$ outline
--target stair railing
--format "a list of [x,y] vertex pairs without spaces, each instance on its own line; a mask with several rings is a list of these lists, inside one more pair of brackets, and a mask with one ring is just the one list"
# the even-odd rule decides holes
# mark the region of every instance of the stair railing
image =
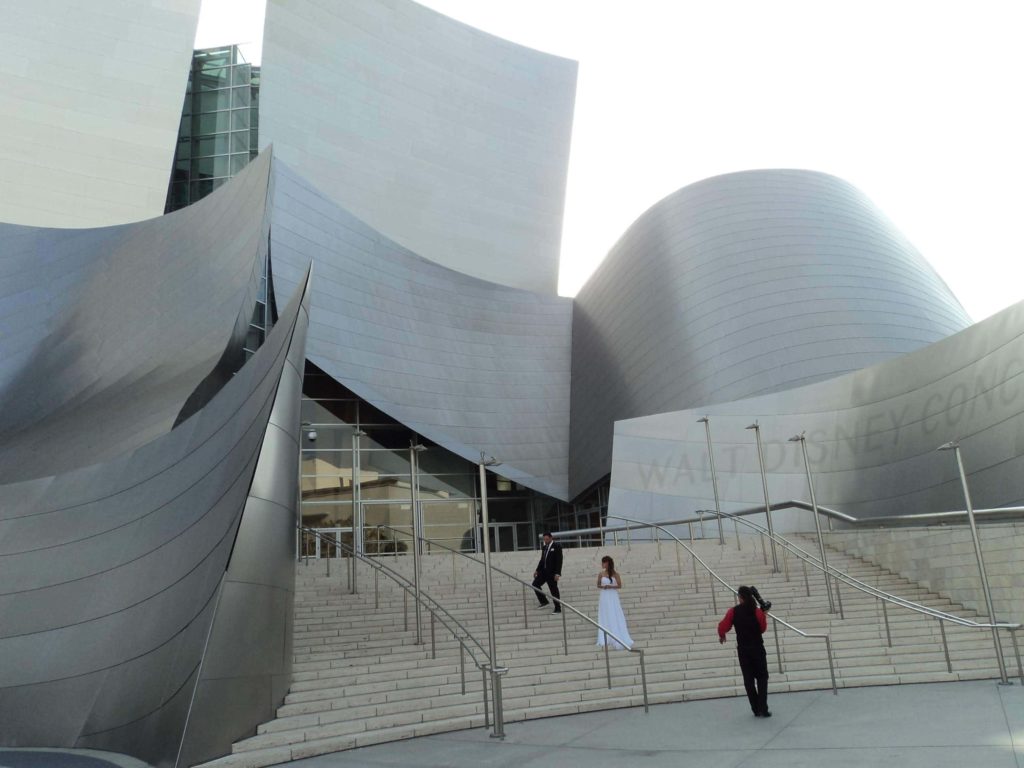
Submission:
[[[689,546],[660,524],[635,520],[618,515],[607,514],[607,518],[621,520],[627,523],[625,527],[627,533],[633,527],[654,528],[670,537],[675,543],[689,554],[694,562],[695,587],[698,583],[696,567],[697,562],[704,568],[708,575],[714,613],[718,613],[715,585],[716,581],[735,596],[739,593],[717,573]],[[780,674],[784,672],[781,650],[778,635],[778,623],[800,636],[809,639],[819,639],[824,641],[830,672],[833,694],[837,696],[838,690],[836,679],[834,658],[830,636],[826,634],[806,632],[768,611],[767,615],[772,621],[772,625],[778,665]]]
[[[506,667],[492,669],[493,665],[484,647],[461,622],[429,595],[421,591],[416,590],[408,578],[374,559],[355,551],[353,547],[331,536],[326,535],[313,528],[301,527],[300,531],[315,536],[344,552],[353,566],[358,560],[367,563],[374,571],[374,608],[379,609],[379,575],[383,574],[403,589],[403,611],[404,631],[408,631],[408,599],[411,593],[430,614],[431,658],[436,660],[436,644],[435,621],[439,621],[453,636],[460,648],[460,678],[462,695],[466,695],[466,675],[465,656],[468,652],[473,664],[482,672],[482,688],[485,724],[485,728],[493,726],[495,736],[503,735],[504,729],[502,706],[497,706],[492,719],[490,711],[487,678],[489,674],[504,675],[509,671]],[[471,646],[475,646],[486,661],[481,662]],[[501,695],[499,687],[497,702],[501,703]],[[327,577],[330,577],[328,557]]]
[[[864,582],[829,565],[823,566],[819,558],[776,533],[769,533],[763,526],[733,514],[722,512],[722,517],[730,518],[769,538],[799,558],[833,579],[838,595],[840,581],[860,592],[868,595],[880,602],[886,631],[888,647],[892,648],[892,637],[888,618],[887,603],[937,619],[939,625],[948,672],[953,672],[944,623],[948,622],[973,629],[981,629],[994,632],[1008,630],[1014,650],[1020,681],[1024,685],[1024,670],[1016,633],[1021,627],[1021,623],[999,622],[980,622],[964,618],[899,597]],[[1000,679],[1003,684],[1010,684],[1002,658],[997,659]],[[839,604],[842,620],[842,601],[840,596]]]
[[[604,634],[604,653],[606,665],[607,688],[612,689],[612,684],[608,638],[612,639],[630,653],[637,654],[640,671],[645,714],[649,712],[649,701],[644,652],[643,649],[628,646],[623,639],[563,599],[552,597],[556,605],[571,612]],[[524,629],[528,629],[527,594],[536,591],[532,584],[492,564],[490,569],[523,586]],[[484,562],[468,554],[447,546],[435,540],[431,540],[424,537],[417,537],[420,542],[434,546],[452,553],[453,557],[460,556],[483,567]],[[566,610],[561,610],[564,654],[569,655],[568,643],[567,616]],[[412,533],[383,524],[376,527],[391,530],[393,534],[399,534],[412,539]]]

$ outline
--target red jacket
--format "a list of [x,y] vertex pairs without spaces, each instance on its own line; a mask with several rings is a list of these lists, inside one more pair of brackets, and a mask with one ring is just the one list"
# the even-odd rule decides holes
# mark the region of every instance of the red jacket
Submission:
[[[726,634],[733,626],[734,608],[730,608],[726,613],[724,617],[718,626],[718,634],[720,639],[724,639]],[[767,621],[765,613],[759,608],[755,608],[755,615],[762,634],[767,631]]]

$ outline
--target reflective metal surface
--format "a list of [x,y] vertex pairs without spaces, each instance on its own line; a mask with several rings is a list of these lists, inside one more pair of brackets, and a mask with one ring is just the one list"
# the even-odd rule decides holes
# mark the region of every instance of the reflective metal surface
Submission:
[[[687,186],[654,205],[629,228],[577,296],[574,306],[570,496],[575,496],[609,472],[614,421],[691,408],[718,415],[705,406],[785,390],[844,374],[911,352],[965,328],[970,320],[941,279],[874,205],[852,186],[830,175],[807,171],[767,170],[727,174]],[[732,442],[716,417],[715,439]],[[788,434],[805,427],[793,424]]]

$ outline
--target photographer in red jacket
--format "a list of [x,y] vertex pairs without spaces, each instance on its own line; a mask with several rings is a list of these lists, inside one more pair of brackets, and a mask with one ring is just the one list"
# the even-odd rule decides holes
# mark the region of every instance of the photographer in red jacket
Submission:
[[768,673],[766,653],[762,637],[767,628],[766,612],[772,605],[758,599],[764,610],[756,605],[755,597],[760,598],[755,587],[742,586],[738,588],[739,604],[729,609],[718,627],[720,643],[726,643],[726,633],[732,628],[736,629],[738,657],[745,687],[753,713],[758,717],[772,717],[767,705],[767,689]]

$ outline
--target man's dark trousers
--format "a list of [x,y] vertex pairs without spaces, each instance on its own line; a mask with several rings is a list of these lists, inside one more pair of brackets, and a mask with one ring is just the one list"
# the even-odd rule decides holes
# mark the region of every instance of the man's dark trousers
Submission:
[[765,647],[762,645],[747,647],[737,647],[738,658],[748,699],[752,710],[756,714],[762,714],[767,711],[767,692],[768,670]]
[[[545,568],[537,571],[537,575],[532,584],[536,592],[539,602],[541,606],[547,605],[549,602],[546,596],[540,587],[544,585],[548,586],[551,596],[557,600],[560,599],[560,594],[557,581],[553,572],[548,572]],[[556,609],[560,607],[556,602]]]

